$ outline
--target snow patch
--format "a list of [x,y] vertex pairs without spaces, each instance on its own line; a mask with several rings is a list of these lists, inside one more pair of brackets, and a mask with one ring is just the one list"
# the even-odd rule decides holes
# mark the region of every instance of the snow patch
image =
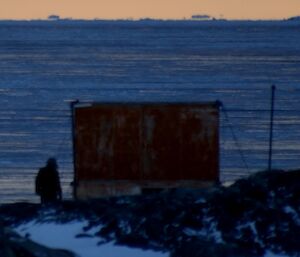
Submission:
[[217,243],[224,243],[224,242],[221,231],[219,230],[218,230],[217,226],[218,224],[211,218],[207,218],[205,224],[204,223],[204,228],[200,230],[196,230],[191,228],[186,228],[182,231],[188,236],[199,237],[205,237],[214,241]]
[[274,253],[270,251],[266,251],[265,255],[263,256],[266,257],[289,257],[289,256],[284,254],[278,253]]
[[290,206],[285,206],[283,209],[285,213],[291,215],[293,220],[294,220],[297,225],[300,226],[300,218],[296,210]]
[[[22,236],[25,236],[38,243],[53,248],[70,250],[81,257],[98,257],[100,256],[111,257],[168,257],[170,253],[165,253],[149,250],[145,250],[116,245],[112,242],[100,244],[102,238],[94,236],[95,228],[84,232],[84,228],[89,224],[85,221],[78,221],[65,224],[60,224],[52,222],[48,223],[40,223],[33,221],[26,223],[18,226],[14,229]],[[86,237],[75,237],[83,234],[89,235]]]
[[249,228],[252,233],[254,237],[254,241],[257,243],[263,248],[265,247],[264,243],[260,240],[259,235],[257,231],[255,221],[251,221],[253,222],[248,222],[244,224],[242,224],[238,226],[237,227],[237,232],[238,230],[240,234],[242,230],[246,228]]

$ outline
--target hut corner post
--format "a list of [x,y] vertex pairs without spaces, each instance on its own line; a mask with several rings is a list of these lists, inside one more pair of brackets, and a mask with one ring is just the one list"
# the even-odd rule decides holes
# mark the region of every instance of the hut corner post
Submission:
[[71,117],[72,143],[72,149],[73,167],[73,180],[72,184],[73,188],[73,195],[74,199],[77,199],[77,184],[76,169],[75,160],[76,162],[75,148],[76,150],[75,141],[75,113],[74,108],[75,110],[75,105],[79,103],[79,100],[74,100],[70,102]]
[[271,101],[270,118],[270,124],[269,141],[269,145],[268,162],[268,171],[271,171],[272,169],[272,154],[273,138],[273,134],[274,116],[274,110],[275,94],[276,86],[274,85],[272,85],[271,90]]

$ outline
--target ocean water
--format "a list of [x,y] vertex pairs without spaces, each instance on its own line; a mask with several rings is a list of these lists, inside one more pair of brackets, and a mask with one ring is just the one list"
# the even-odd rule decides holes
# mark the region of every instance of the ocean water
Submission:
[[48,157],[55,156],[58,160],[65,198],[71,198],[70,183],[73,179],[70,100],[117,102],[169,102],[222,101],[224,107],[221,113],[220,143],[221,181],[231,181],[268,167],[268,150],[271,85],[276,85],[275,99],[273,168],[295,169],[300,167],[300,23],[283,21],[272,22],[180,21],[143,21],[138,22],[126,21],[18,21],[0,21],[0,203],[18,201],[37,201],[34,191],[34,178],[39,167],[44,165]]

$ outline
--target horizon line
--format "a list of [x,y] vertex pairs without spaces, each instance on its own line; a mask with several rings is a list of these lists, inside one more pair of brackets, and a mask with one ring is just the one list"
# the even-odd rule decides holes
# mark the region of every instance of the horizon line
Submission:
[[218,21],[272,21],[300,21],[300,15],[298,16],[293,16],[285,18],[278,18],[256,19],[246,18],[234,19],[220,18],[210,17],[206,19],[200,19],[189,17],[191,18],[153,18],[149,17],[139,18],[74,18],[70,17],[62,18],[58,16],[58,18],[48,18],[53,15],[51,15],[46,18],[23,19],[22,18],[18,19],[1,19],[0,17],[0,22],[7,21],[29,21],[27,22],[34,21],[47,21],[51,22],[68,21],[130,21],[134,22],[143,21],[190,21],[197,22]]

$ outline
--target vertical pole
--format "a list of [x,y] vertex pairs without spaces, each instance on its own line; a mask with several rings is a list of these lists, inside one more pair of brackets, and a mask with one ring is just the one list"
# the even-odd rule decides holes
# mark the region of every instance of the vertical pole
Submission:
[[217,134],[218,140],[218,154],[217,152],[218,160],[217,167],[218,177],[216,183],[218,185],[220,185],[220,167],[221,153],[220,149],[221,149],[220,143],[221,137],[220,120],[220,111],[223,106],[223,103],[219,100],[217,100],[215,104],[216,108],[217,106],[218,123],[218,136]]
[[73,196],[76,200],[77,196],[76,190],[77,186],[77,177],[75,163],[76,158],[75,151],[75,114],[74,109],[75,105],[79,103],[79,100],[75,100],[70,102],[71,115],[71,119],[72,139],[72,149],[73,167],[73,184],[72,182],[73,188]]
[[272,85],[271,90],[271,102],[270,119],[270,127],[269,142],[269,146],[268,163],[268,171],[271,171],[272,167],[272,154],[273,136],[273,132],[274,110],[275,92],[276,88],[275,85]]

